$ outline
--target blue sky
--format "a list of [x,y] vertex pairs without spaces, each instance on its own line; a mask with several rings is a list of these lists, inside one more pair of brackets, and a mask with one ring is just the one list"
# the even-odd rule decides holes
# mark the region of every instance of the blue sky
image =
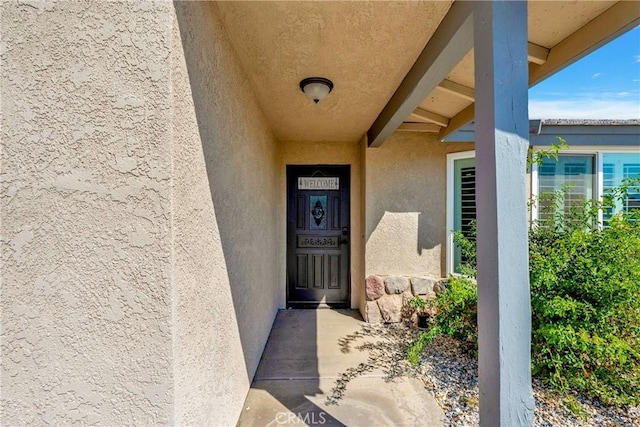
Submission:
[[621,119],[640,118],[640,27],[637,27],[533,87],[529,91],[529,118],[534,119],[549,119],[553,118],[576,119]]

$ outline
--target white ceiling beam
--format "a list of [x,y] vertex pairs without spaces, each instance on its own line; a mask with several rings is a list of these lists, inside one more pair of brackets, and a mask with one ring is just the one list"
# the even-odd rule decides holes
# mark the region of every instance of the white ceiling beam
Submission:
[[461,1],[455,1],[420,55],[400,85],[367,132],[369,147],[379,147],[440,83],[471,49],[473,45],[473,21],[472,16],[473,2]]
[[449,125],[449,119],[446,117],[418,107],[413,111],[412,115],[419,118],[436,124],[440,126],[445,127]]
[[620,1],[556,45],[550,50],[547,60],[544,64],[529,64],[529,82],[531,86],[547,78],[602,46],[627,31],[640,24],[640,8],[637,1]]
[[403,123],[398,126],[397,131],[425,132],[432,133],[439,133],[441,128],[439,125],[430,123]]
[[541,65],[545,63],[548,57],[550,50],[542,46],[529,42],[528,43],[528,61],[536,64]]
[[475,100],[475,91],[474,89],[446,79],[445,79],[437,86],[442,90],[472,102]]

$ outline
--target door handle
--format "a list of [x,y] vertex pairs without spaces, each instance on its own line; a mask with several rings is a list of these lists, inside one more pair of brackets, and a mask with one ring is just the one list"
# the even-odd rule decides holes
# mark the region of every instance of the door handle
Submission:
[[348,242],[348,240],[346,236],[348,236],[348,229],[347,227],[343,227],[342,230],[342,236],[345,236],[341,239],[340,240],[340,244],[347,244]]

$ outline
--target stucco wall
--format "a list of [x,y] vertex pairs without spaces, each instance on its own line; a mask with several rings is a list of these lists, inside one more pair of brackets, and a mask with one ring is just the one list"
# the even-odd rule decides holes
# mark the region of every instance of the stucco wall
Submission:
[[184,2],[37,2],[2,2],[2,41],[0,45],[2,106],[2,182],[0,242],[2,246],[1,425],[54,424],[155,425],[159,424],[234,425],[237,419],[277,309],[279,259],[277,243],[278,162],[274,140],[214,12],[215,4]]
[[360,142],[297,142],[289,141],[280,144],[280,200],[278,225],[279,229],[279,244],[282,251],[279,262],[282,268],[280,272],[281,294],[280,307],[285,307],[286,289],[286,165],[319,164],[332,164],[351,165],[350,214],[351,227],[350,231],[351,253],[351,307],[356,308],[360,306],[361,298],[364,292],[363,288],[364,274],[363,243],[364,228],[362,223],[361,206],[362,193],[361,182],[361,147]]
[[175,7],[180,31],[174,33],[174,111],[175,169],[174,225],[175,231],[174,316],[174,343],[176,423],[187,425],[235,425],[277,311],[279,258],[276,236],[276,223],[278,202],[276,143],[255,100],[251,87],[239,65],[217,16],[215,4],[204,2],[176,2]]
[[446,274],[446,153],[473,149],[473,143],[441,143],[434,134],[411,132],[397,132],[379,148],[366,149],[366,228],[365,232],[366,248],[365,275],[427,275],[438,277]]
[[170,74],[171,2],[1,2],[2,43],[0,47],[1,70],[2,194],[1,200],[2,288],[2,373],[2,425],[71,424],[139,425],[166,424],[172,420],[171,267],[171,121]]

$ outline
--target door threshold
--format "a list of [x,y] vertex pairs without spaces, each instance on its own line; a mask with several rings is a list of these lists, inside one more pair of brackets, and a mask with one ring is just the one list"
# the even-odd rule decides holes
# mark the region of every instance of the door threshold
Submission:
[[292,301],[287,303],[287,309],[341,309],[350,308],[349,303],[343,302],[306,302]]

